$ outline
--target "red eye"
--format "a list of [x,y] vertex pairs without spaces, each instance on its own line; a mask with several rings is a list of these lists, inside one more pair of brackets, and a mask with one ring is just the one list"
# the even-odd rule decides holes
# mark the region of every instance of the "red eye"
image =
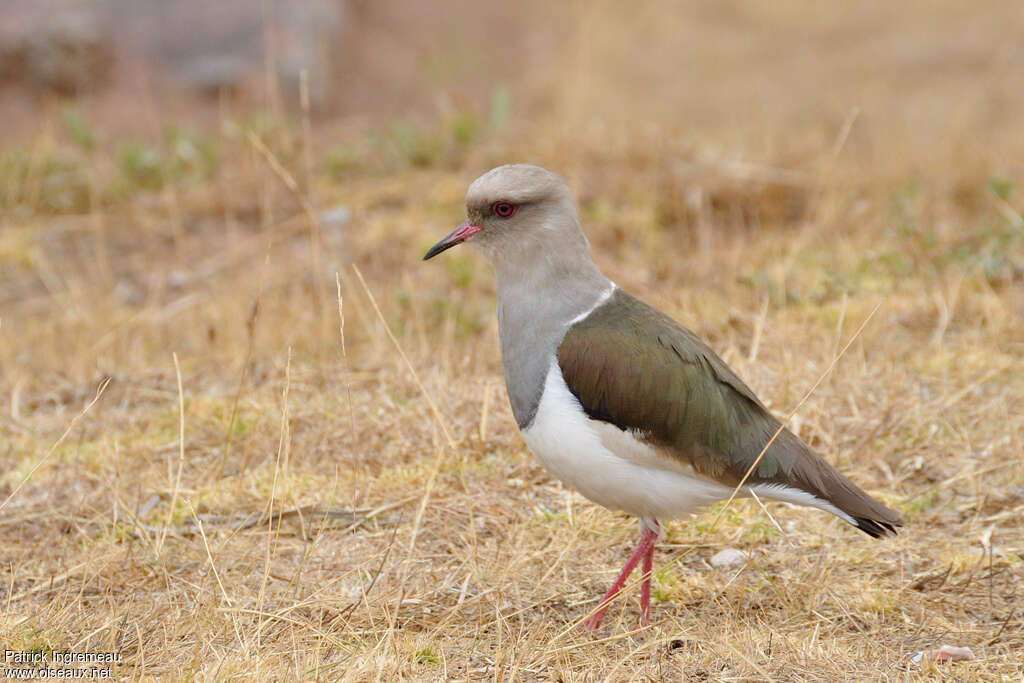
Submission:
[[492,212],[497,216],[503,218],[508,218],[515,214],[517,206],[508,202],[501,201],[495,203],[492,207]]

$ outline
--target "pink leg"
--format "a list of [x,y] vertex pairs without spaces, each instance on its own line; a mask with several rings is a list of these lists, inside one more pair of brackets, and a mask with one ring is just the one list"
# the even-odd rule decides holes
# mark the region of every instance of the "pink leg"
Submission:
[[[599,627],[608,608],[610,602],[618,593],[640,560],[644,560],[645,571],[649,577],[645,581],[647,604],[649,608],[649,580],[650,568],[653,561],[653,548],[659,533],[644,527],[639,543],[629,558],[615,581],[603,597],[596,612],[582,624],[585,629],[594,630]],[[644,603],[642,594],[642,609]]]
[[641,587],[641,624],[647,627],[650,623],[650,603],[654,545],[652,542],[647,551],[644,555],[642,568],[643,574],[643,579]]

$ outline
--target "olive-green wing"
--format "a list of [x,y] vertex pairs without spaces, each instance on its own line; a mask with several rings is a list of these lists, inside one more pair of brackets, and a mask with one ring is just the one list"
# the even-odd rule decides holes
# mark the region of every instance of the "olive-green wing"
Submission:
[[[609,300],[569,329],[557,351],[559,366],[569,388],[589,416],[633,432],[662,451],[690,465],[699,474],[731,487],[737,485],[781,424],[742,381],[707,345],[672,319],[618,289]],[[875,536],[889,531],[901,521],[898,515],[865,494],[787,429],[783,429],[746,480],[749,485],[768,484],[802,491],[831,504],[858,521],[859,527]]]

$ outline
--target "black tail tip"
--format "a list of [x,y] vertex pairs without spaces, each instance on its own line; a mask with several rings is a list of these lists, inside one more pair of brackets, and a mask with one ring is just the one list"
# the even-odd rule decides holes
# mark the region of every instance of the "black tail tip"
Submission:
[[885,536],[893,535],[897,535],[897,527],[902,526],[902,522],[898,521],[892,522],[876,520],[862,517],[854,518],[857,528],[866,533],[874,538],[881,538]]

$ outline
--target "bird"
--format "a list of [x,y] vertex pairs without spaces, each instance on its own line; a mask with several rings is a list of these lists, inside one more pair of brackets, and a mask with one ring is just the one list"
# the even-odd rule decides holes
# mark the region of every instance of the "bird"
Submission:
[[899,514],[864,492],[779,421],[732,369],[693,332],[610,281],[593,262],[571,190],[560,176],[536,165],[512,164],[492,168],[469,185],[465,201],[467,219],[427,251],[423,261],[466,242],[488,259],[495,271],[500,352],[509,401],[521,436],[536,459],[565,485],[605,508],[626,512],[639,519],[640,540],[610,588],[580,627],[597,630],[609,605],[638,564],[642,563],[641,624],[649,626],[653,552],[664,521],[687,517],[707,505],[738,494],[812,507],[829,512],[874,538],[893,535],[903,522]]

